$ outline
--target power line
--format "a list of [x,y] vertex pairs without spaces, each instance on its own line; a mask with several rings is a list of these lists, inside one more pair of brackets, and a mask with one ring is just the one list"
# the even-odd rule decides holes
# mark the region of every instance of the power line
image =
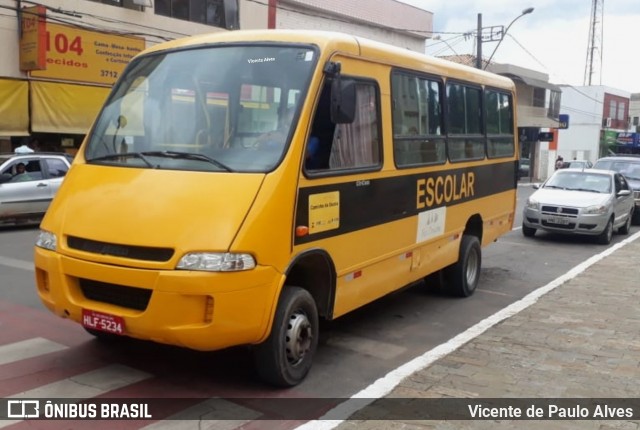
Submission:
[[[560,76],[565,82],[564,84],[560,84],[570,88],[587,98],[591,100],[603,105],[605,103],[597,99],[582,91],[571,84],[565,83],[568,81],[566,77]],[[550,72],[548,68],[520,43],[513,35],[509,35],[518,45],[522,49],[533,59],[540,65],[544,68],[545,71]]]

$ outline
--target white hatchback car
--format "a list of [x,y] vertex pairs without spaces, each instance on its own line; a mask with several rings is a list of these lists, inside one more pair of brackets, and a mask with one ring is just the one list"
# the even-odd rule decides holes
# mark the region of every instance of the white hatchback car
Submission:
[[60,153],[43,153],[35,152],[26,154],[0,154],[0,224],[27,222],[38,220],[43,216],[69,169],[72,159],[71,155]]
[[533,237],[537,229],[566,234],[579,234],[596,236],[597,243],[610,244],[614,229],[625,235],[629,232],[634,209],[634,203],[632,191],[625,177],[618,172],[590,169],[586,170],[570,169],[562,169],[557,171],[544,183],[529,197],[524,206],[522,231],[525,237]]

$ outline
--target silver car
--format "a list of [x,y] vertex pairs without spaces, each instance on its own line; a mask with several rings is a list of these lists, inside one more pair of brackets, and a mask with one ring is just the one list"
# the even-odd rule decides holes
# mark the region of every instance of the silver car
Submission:
[[58,153],[40,153],[36,152],[27,154],[0,154],[0,224],[27,222],[37,220],[42,217],[61,184],[71,164],[72,157],[66,154]]
[[614,171],[594,170],[563,169],[557,171],[528,198],[524,207],[522,231],[525,237],[533,237],[537,229],[564,234],[578,234],[595,236],[598,243],[609,244],[615,228],[623,235],[629,232],[634,209],[634,201],[630,186],[623,175]]

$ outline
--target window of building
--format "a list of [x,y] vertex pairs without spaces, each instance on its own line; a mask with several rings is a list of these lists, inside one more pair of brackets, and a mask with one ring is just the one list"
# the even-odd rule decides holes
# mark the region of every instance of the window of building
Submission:
[[618,104],[617,115],[617,119],[622,121],[625,120],[625,114],[626,104],[623,102],[619,102]]
[[433,163],[442,163],[446,161],[446,150],[442,124],[441,83],[433,79],[429,79],[402,73],[393,73],[392,78],[394,157],[396,165],[400,167]]
[[239,20],[238,15],[238,0],[155,0],[155,13],[161,15],[227,29],[237,29]]
[[616,118],[617,110],[617,101],[615,100],[610,100],[609,109],[609,113],[608,117],[614,119]]
[[546,107],[546,96],[547,90],[543,88],[533,87],[533,93],[532,104],[534,107],[538,107],[542,108]]
[[561,102],[561,92],[555,91],[550,91],[549,105],[548,108],[547,117],[555,120],[559,120],[559,114]]
[[137,4],[132,0],[88,0],[100,3],[114,6],[121,7],[128,9],[140,11],[144,11],[144,7],[141,3]]

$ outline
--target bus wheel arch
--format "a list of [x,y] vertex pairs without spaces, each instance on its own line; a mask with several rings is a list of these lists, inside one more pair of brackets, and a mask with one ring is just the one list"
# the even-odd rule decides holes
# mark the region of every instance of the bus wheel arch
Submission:
[[333,319],[333,305],[335,297],[336,279],[336,272],[334,262],[325,250],[316,249],[307,251],[297,256],[291,263],[286,271],[286,278],[285,285],[295,285],[305,289],[311,294],[317,305],[319,316],[329,320]]
[[474,215],[468,221],[460,241],[459,253],[457,262],[444,269],[445,283],[447,292],[451,295],[458,297],[467,297],[473,294],[479,282],[481,267],[482,255],[481,251],[482,235],[482,218],[478,215]]

